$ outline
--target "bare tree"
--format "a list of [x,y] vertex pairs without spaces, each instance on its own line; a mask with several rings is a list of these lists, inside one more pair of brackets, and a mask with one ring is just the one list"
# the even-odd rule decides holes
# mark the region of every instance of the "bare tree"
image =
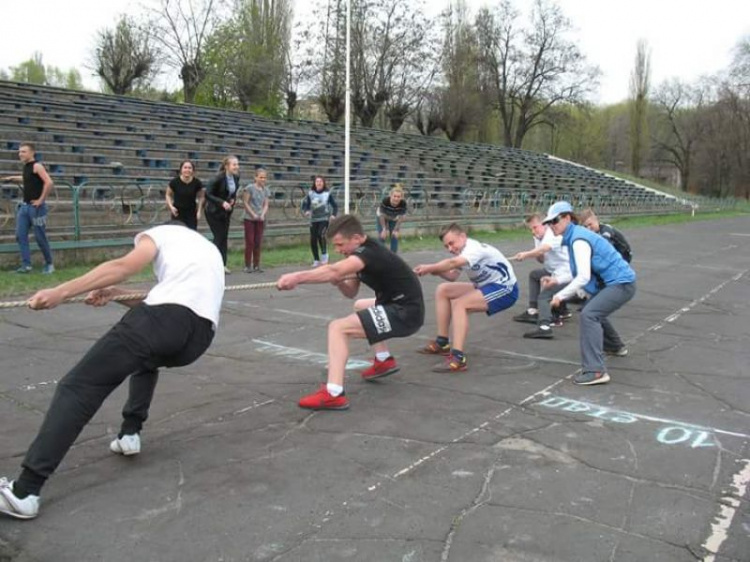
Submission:
[[441,58],[443,73],[443,85],[440,91],[440,100],[441,126],[450,140],[460,140],[477,121],[482,111],[479,86],[479,77],[477,65],[478,55],[477,37],[468,19],[468,12],[464,0],[458,0],[441,14],[443,31],[443,45]]
[[300,89],[310,87],[310,82],[315,74],[314,63],[314,52],[311,46],[312,33],[309,27],[304,26],[302,22],[298,22],[295,26],[293,37],[287,44],[285,55],[285,68],[282,83],[286,108],[286,115],[289,120],[295,116],[295,111],[300,95]]
[[680,189],[686,192],[691,184],[691,173],[693,169],[693,160],[698,144],[704,133],[706,125],[704,113],[706,102],[706,90],[700,86],[693,86],[678,80],[672,80],[662,84],[655,94],[654,99],[658,114],[657,130],[653,136],[654,146],[663,154],[662,158],[676,167],[680,174]]
[[501,116],[503,137],[506,145],[521,148],[527,131],[544,122],[544,114],[559,103],[581,104],[597,84],[599,72],[597,68],[587,65],[576,43],[566,37],[571,30],[571,24],[563,15],[560,8],[549,0],[535,0],[529,27],[524,29],[519,21],[520,15],[509,0],[503,0],[493,12],[484,7],[478,15],[476,25],[480,49],[480,65],[487,78],[483,81],[491,86],[495,105]]
[[750,36],[746,36],[738,42],[734,50],[734,56],[730,70],[730,74],[735,85],[750,93]]
[[288,0],[242,0],[239,6],[239,12],[234,21],[235,32],[230,34],[233,50],[232,67],[235,78],[236,93],[242,108],[246,110],[253,106],[256,110],[266,114],[276,114],[280,105],[286,58],[288,49],[291,21],[291,8]]
[[391,130],[395,132],[399,130],[409,115],[418,110],[422,101],[434,82],[440,69],[440,60],[439,56],[440,44],[439,30],[427,20],[419,10],[414,13],[411,36],[405,45],[399,49],[401,53],[395,62],[390,85],[390,93],[384,105],[384,112]]
[[154,28],[154,37],[164,47],[167,63],[179,70],[179,76],[183,83],[185,103],[193,103],[197,89],[206,76],[206,68],[204,57],[207,39],[221,21],[220,8],[223,0],[159,0],[159,5],[154,12],[154,18],[150,25]]
[[425,136],[430,136],[439,130],[444,129],[442,110],[441,104],[442,100],[442,93],[436,89],[432,88],[422,92],[411,115],[411,121],[421,134]]
[[417,76],[425,61],[426,45],[427,23],[421,8],[421,1],[405,2],[401,0],[355,0],[352,4],[352,103],[354,111],[363,126],[371,127],[381,110],[386,106],[392,126],[400,126],[410,110],[415,97],[413,86],[419,87],[425,80]]
[[98,32],[94,56],[95,72],[114,94],[123,95],[130,93],[136,85],[142,85],[146,83],[153,77],[156,67],[157,56],[148,31],[136,24],[134,20],[126,16],[122,16],[114,29],[104,29]]
[[314,12],[314,16],[319,23],[317,39],[313,46],[315,52],[313,66],[319,75],[318,100],[329,121],[335,123],[340,122],[345,112],[346,34],[346,17],[344,0],[326,0],[324,4],[319,5]]
[[650,76],[651,72],[650,53],[647,42],[640,39],[637,44],[637,50],[634,68],[631,73],[630,80],[630,138],[631,160],[631,173],[635,176],[640,176],[642,154],[644,147],[644,141],[647,136],[646,128],[647,124],[648,98],[650,86]]

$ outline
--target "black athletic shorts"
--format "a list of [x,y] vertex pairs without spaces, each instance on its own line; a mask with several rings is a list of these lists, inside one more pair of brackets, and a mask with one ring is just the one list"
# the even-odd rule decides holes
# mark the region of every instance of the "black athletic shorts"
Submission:
[[398,337],[407,337],[417,332],[422,326],[424,322],[424,307],[419,305],[405,306],[391,303],[383,305],[377,304],[369,308],[357,312],[363,327],[369,343],[372,344]]

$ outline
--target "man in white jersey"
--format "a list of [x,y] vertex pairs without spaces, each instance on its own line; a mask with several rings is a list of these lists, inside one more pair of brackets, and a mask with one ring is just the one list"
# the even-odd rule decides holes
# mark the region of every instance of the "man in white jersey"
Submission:
[[[422,354],[447,355],[446,364],[434,370],[442,372],[458,372],[467,370],[465,347],[469,327],[468,314],[483,311],[489,316],[513,306],[518,298],[518,285],[512,266],[498,249],[468,237],[465,231],[456,222],[441,228],[440,239],[446,249],[454,256],[432,264],[418,265],[413,270],[420,276],[428,274],[437,275],[451,282],[439,284],[435,298],[438,333],[436,339],[420,350]],[[465,268],[470,282],[455,282]],[[449,342],[449,332],[452,323],[453,343]]]
[[26,454],[20,476],[13,482],[0,478],[0,511],[18,519],[31,519],[38,515],[40,489],[62,460],[84,427],[97,411],[108,395],[130,376],[130,394],[124,409],[121,431],[109,447],[115,454],[132,455],[140,452],[140,429],[146,419],[158,376],[158,368],[188,365],[200,357],[212,342],[218,323],[224,288],[224,267],[220,251],[201,235],[177,221],[146,230],[136,236],[134,249],[123,257],[103,263],[84,275],[53,288],[39,291],[28,300],[29,307],[36,310],[53,308],[69,298],[88,292],[86,303],[101,307],[115,296],[128,292],[112,286],[136,274],[151,262],[158,282],[144,299],[123,302],[131,309],[108,331],[60,381],[39,432]]
[[533,250],[519,252],[510,259],[517,261],[534,258],[543,264],[543,268],[532,270],[529,274],[529,303],[526,311],[512,318],[516,321],[536,324],[537,328],[524,334],[524,338],[541,339],[553,339],[552,325],[562,325],[562,319],[570,318],[571,314],[563,303],[561,308],[553,312],[550,303],[554,294],[566,286],[572,279],[568,251],[562,244],[562,236],[555,236],[551,228],[542,223],[543,218],[539,213],[526,217],[525,222],[532,234],[535,246]]

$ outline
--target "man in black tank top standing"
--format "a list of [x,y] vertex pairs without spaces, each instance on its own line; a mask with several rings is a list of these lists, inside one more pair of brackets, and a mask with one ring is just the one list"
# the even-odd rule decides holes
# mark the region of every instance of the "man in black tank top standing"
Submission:
[[28,273],[32,271],[30,246],[28,241],[29,231],[33,230],[35,239],[43,255],[45,264],[41,273],[48,274],[54,273],[54,268],[51,250],[46,234],[47,205],[45,201],[53,186],[53,182],[43,165],[35,160],[35,148],[32,143],[24,142],[19,146],[18,157],[24,165],[22,176],[7,176],[1,180],[23,183],[23,201],[18,208],[16,218],[16,237],[21,253],[21,265],[15,272],[20,273]]
[[365,235],[361,223],[353,215],[343,215],[330,222],[327,236],[337,252],[345,256],[343,260],[314,269],[282,275],[276,283],[279,290],[290,290],[301,284],[314,283],[332,283],[348,298],[355,298],[362,282],[374,291],[376,298],[360,299],[355,302],[353,314],[333,320],[328,327],[328,380],[318,391],[303,397],[299,402],[299,407],[316,410],[347,410],[350,404],[344,392],[344,375],[349,353],[349,341],[353,338],[367,339],[375,353],[372,366],[361,372],[362,379],[369,381],[391,375],[399,370],[395,360],[390,354],[385,343],[388,339],[412,335],[420,329],[424,321],[424,302],[420,281],[410,267],[397,255]]

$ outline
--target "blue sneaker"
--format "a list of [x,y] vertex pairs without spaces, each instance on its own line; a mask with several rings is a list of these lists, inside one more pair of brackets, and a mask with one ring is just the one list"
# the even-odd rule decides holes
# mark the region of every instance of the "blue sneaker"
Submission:
[[55,272],[55,268],[53,264],[45,264],[42,270],[42,274],[49,275]]
[[31,272],[33,268],[29,265],[23,265],[18,268],[17,268],[15,272],[19,274],[27,274]]

